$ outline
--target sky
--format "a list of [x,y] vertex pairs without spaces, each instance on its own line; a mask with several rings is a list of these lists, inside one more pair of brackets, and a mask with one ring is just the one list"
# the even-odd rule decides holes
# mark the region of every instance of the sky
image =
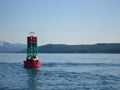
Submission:
[[29,34],[29,32],[35,32],[35,34],[38,38],[38,43],[39,45],[52,44],[65,44],[72,45],[85,44],[106,43],[120,43],[120,0],[0,0],[0,40],[9,41],[11,41],[17,43],[21,43],[26,44],[26,38]]

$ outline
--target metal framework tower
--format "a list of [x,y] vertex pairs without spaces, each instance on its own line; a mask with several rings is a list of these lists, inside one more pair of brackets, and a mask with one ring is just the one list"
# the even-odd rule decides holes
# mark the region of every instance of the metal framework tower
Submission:
[[39,54],[38,53],[37,40],[37,38],[34,34],[34,32],[30,32],[30,36],[27,37],[27,56],[31,58],[35,55]]

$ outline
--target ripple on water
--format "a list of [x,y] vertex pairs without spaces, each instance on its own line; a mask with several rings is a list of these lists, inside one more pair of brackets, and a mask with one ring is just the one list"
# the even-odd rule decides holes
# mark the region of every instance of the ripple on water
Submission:
[[[119,72],[118,75],[103,73],[102,69],[99,67],[103,67],[103,68],[105,71],[108,67],[107,71],[111,67],[116,69],[120,67],[119,64],[113,64],[91,63],[43,63],[41,68],[39,69],[27,69],[23,68],[23,64],[19,63],[0,63],[0,90],[118,90],[120,87],[120,76]],[[98,72],[94,71],[89,71],[91,67],[93,67],[94,65],[94,68],[98,70]],[[84,72],[79,70],[84,68],[88,68],[88,69],[89,70]],[[76,73],[75,69],[79,69]],[[112,69],[109,70],[113,73]],[[66,70],[66,68],[69,68],[69,70]]]

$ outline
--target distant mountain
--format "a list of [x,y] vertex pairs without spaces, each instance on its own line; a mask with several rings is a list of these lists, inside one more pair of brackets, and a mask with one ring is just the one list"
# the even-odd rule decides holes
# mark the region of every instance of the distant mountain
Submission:
[[26,46],[25,44],[15,43],[4,41],[0,41],[0,53],[14,52],[19,52],[27,47]]
[[38,47],[38,51],[41,53],[120,53],[120,43],[97,43],[99,44],[87,45],[72,45],[58,44],[49,44],[42,46]]
[[[41,46],[38,47],[38,52],[41,53],[120,53],[120,43],[97,43],[99,44],[87,45],[74,45],[58,44],[49,44]],[[25,44],[15,43],[8,42],[4,41],[0,41],[0,53],[14,53],[12,52],[26,53],[26,50],[27,46]]]

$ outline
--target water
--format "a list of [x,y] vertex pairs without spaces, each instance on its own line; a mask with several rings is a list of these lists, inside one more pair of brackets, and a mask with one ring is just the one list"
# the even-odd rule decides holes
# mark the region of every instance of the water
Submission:
[[42,67],[39,69],[27,69],[23,68],[23,61],[26,57],[26,54],[19,54],[11,53],[13,54],[7,53],[0,53],[0,90],[120,90],[120,54],[40,54],[39,56],[40,60],[42,63]]

